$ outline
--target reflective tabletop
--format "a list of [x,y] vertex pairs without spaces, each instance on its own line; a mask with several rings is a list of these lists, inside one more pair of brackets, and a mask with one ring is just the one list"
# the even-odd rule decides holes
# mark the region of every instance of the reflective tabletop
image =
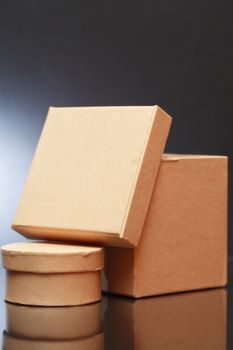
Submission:
[[227,288],[221,288],[203,291],[199,291],[139,299],[133,299],[108,295],[104,295],[102,301],[94,304],[72,307],[44,307],[22,306],[4,302],[5,279],[4,272],[1,270],[1,306],[0,321],[2,332],[2,350],[37,350],[41,349],[46,350],[98,350],[102,349],[113,350],[148,350],[152,349],[165,350],[175,350],[182,349],[189,350],[203,349],[220,350],[233,349],[232,329],[233,325],[233,260],[229,261],[229,284]]

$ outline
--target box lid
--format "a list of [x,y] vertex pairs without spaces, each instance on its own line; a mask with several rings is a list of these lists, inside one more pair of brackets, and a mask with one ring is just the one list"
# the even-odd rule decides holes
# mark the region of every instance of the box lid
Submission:
[[162,154],[170,127],[171,119],[159,106],[146,106],[130,107],[88,107],[66,108],[50,108],[39,142],[21,200],[12,227],[27,237],[57,240],[67,240],[102,243],[113,245],[137,246],[150,200]]
[[38,273],[57,273],[84,272],[95,271],[103,268],[104,260],[103,248],[99,247],[80,246],[76,245],[59,244],[40,242],[21,242],[4,245],[1,249],[3,263],[3,267],[8,270],[14,271]]

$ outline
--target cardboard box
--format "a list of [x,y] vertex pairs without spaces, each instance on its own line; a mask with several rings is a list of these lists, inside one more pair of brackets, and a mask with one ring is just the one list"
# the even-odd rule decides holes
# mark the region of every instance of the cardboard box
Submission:
[[2,247],[3,267],[7,270],[6,295],[6,300],[10,302],[27,305],[48,306],[57,306],[80,305],[95,302],[101,299],[101,270],[104,264],[103,249],[98,247],[91,247],[59,244],[22,242],[24,243],[15,243],[6,245]]
[[198,349],[213,350],[227,350],[227,315],[226,311],[227,303],[226,296],[227,298],[226,290],[222,289],[215,289],[215,290],[177,294],[153,298],[147,298],[134,300],[125,298],[107,298],[108,308],[104,318],[105,328],[105,344],[107,349],[138,350],[149,350],[153,349],[166,350],[194,350]]
[[69,241],[80,241],[123,246],[137,246],[149,204],[161,158],[172,119],[158,106],[139,107],[91,107],[69,108],[50,108],[39,142],[21,200],[13,223],[12,228],[29,238]]
[[159,172],[145,222],[141,239],[137,248],[133,249],[127,249],[108,247],[106,251],[106,262],[105,271],[106,279],[103,286],[103,291],[138,297],[170,293],[223,286],[227,284],[227,157],[215,156],[173,155],[164,155]]

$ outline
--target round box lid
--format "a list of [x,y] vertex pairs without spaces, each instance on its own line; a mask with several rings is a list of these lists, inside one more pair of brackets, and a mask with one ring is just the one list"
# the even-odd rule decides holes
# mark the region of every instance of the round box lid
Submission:
[[2,251],[3,267],[8,270],[25,272],[40,273],[55,273],[78,272],[82,272],[95,271],[103,268],[104,264],[104,259],[103,248],[99,247],[86,246],[41,242],[23,242],[19,243],[15,243],[2,246],[1,251]]

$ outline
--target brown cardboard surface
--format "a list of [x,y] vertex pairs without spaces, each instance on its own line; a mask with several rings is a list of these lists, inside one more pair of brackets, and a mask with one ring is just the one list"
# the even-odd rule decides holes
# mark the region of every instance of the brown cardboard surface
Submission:
[[101,280],[100,269],[99,271],[75,273],[62,273],[48,274],[8,271],[6,277],[6,300],[10,302],[26,305],[49,306],[58,306],[81,305],[99,301],[101,298],[101,293],[100,288]]
[[108,308],[105,318],[105,344],[109,349],[113,343],[116,349],[139,350],[149,350],[153,349],[166,350],[178,350],[182,349],[189,350],[203,349],[208,350],[226,350],[227,346],[227,316],[226,311],[227,297],[226,290],[222,289],[214,289],[216,290],[177,294],[153,298],[147,298],[135,300],[131,300],[126,298],[108,298]]
[[93,335],[101,333],[102,329],[101,324],[101,302],[91,304],[71,307],[45,307],[25,306],[8,303],[6,303],[7,321],[6,332],[15,337],[29,339],[54,340],[68,340],[93,336]]
[[137,246],[155,182],[156,176],[172,119],[159,106],[140,106],[138,107],[91,107],[69,108],[50,108],[39,142],[25,187],[12,227],[27,237],[67,241],[68,240],[110,244],[114,245]]
[[100,282],[100,274],[103,263],[103,252],[102,248],[94,247],[67,245],[48,243],[16,243],[4,246],[2,248],[3,266],[7,269],[6,280],[6,300],[11,302],[28,305],[49,306],[56,306],[79,305],[91,303],[101,299]]
[[223,286],[227,284],[227,157],[213,156],[178,155],[164,155],[161,165],[145,222],[141,239],[137,248],[133,249],[127,249],[108,247],[106,251],[106,267],[105,272],[107,280],[103,287],[105,291],[138,297]]
[[103,334],[93,335],[95,336],[80,339],[70,340],[51,341],[26,339],[13,337],[4,331],[3,338],[3,350],[62,350],[104,350],[104,339]]

